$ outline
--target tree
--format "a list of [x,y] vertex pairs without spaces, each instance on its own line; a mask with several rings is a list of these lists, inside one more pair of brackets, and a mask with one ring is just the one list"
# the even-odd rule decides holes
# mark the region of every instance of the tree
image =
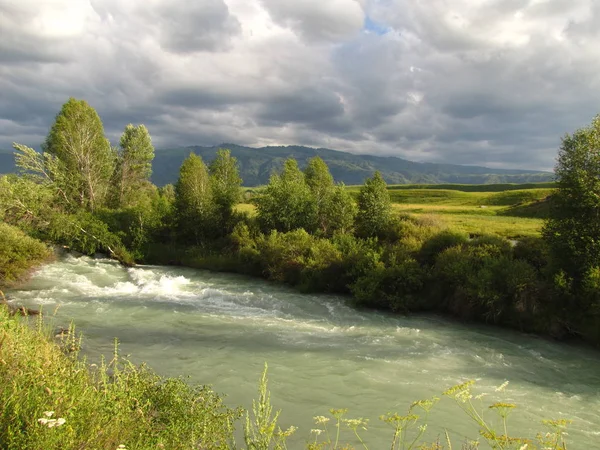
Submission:
[[543,234],[550,246],[553,259],[566,274],[575,281],[576,285],[581,283],[588,273],[595,268],[600,267],[600,115],[597,115],[589,126],[579,129],[571,135],[567,134],[562,140],[555,171],[558,187],[557,191],[552,197],[550,216],[544,225]]
[[136,126],[129,124],[125,128],[120,140],[120,147],[117,153],[117,160],[113,187],[114,205],[118,207],[129,206],[135,203],[137,196],[136,194],[148,184],[150,176],[152,172],[152,161],[154,157],[154,149],[149,132],[143,124]]
[[105,137],[102,123],[97,113],[86,101],[70,98],[61,108],[42,148],[49,156],[46,161],[52,163],[50,174],[53,180],[65,194],[65,198],[87,209],[92,210],[103,203],[109,188],[110,180],[114,170],[115,156],[109,142]]
[[331,194],[330,200],[326,204],[323,216],[326,218],[326,229],[324,230],[326,235],[331,235],[335,232],[347,233],[352,229],[357,212],[357,207],[351,195],[347,190],[343,183],[335,186]]
[[356,212],[356,207],[350,195],[343,185],[336,186],[326,163],[320,157],[315,157],[310,160],[304,171],[306,182],[311,192],[315,206],[315,212],[314,217],[315,223],[311,228],[315,229],[327,236],[331,236],[336,231],[348,231],[352,226]]
[[242,180],[240,176],[236,158],[231,156],[230,150],[224,149],[219,149],[216,156],[209,166],[211,188],[214,201],[219,229],[225,232],[231,228],[231,218],[233,214],[233,208],[238,203],[241,196],[241,188]]
[[273,230],[286,232],[301,228],[311,231],[314,223],[315,204],[303,173],[299,169],[296,159],[287,159],[281,175],[273,175],[269,183],[262,193],[254,199],[257,209],[258,220],[264,229]]
[[386,183],[378,171],[372,177],[367,179],[361,188],[359,193],[357,202],[358,210],[356,217],[356,230],[358,235],[364,237],[379,237],[383,236],[389,225],[391,218],[391,203]]
[[202,240],[211,234],[214,227],[214,204],[210,184],[209,176],[206,166],[200,157],[190,152],[189,157],[184,161],[180,169],[180,175],[175,187],[175,211],[177,226],[180,235],[183,240],[200,244]]

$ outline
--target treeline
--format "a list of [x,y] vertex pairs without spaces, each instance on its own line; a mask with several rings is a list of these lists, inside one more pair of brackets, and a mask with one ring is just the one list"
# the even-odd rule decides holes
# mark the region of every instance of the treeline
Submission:
[[118,147],[111,147],[104,134],[99,116],[86,102],[71,99],[62,107],[40,153],[15,143],[20,176],[11,175],[0,178],[0,218],[39,239],[64,245],[84,253],[107,252],[127,264],[135,262],[173,264],[238,272],[286,283],[307,291],[349,294],[357,306],[403,312],[432,311],[559,337],[577,336],[595,344],[600,343],[600,230],[597,219],[600,209],[594,172],[586,175],[600,149],[594,140],[600,129],[600,120],[563,140],[557,171],[559,182],[552,213],[541,238],[528,238],[515,244],[494,235],[470,236],[440,227],[426,220],[393,214],[387,186],[379,172],[365,181],[355,201],[342,184],[336,184],[323,160],[314,157],[302,172],[294,159],[287,160],[281,173],[272,175],[269,183],[252,198],[257,213],[251,216],[235,209],[242,195],[238,164],[227,150],[220,150],[209,165],[192,153],[182,164],[177,184],[158,188],[149,181],[154,150],[146,127],[127,125]]

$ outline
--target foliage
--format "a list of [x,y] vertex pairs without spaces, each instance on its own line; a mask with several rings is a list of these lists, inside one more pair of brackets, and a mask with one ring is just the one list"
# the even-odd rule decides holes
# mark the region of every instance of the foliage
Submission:
[[538,279],[536,269],[525,261],[512,258],[511,248],[500,242],[494,243],[490,237],[449,248],[440,253],[436,260],[432,274],[437,283],[432,295],[437,300],[433,303],[444,304],[444,308],[461,317],[484,320],[488,322],[518,325],[518,321],[528,319],[531,314],[537,297],[536,292]]
[[259,382],[258,399],[252,401],[252,420],[249,412],[246,412],[246,419],[244,431],[244,437],[247,450],[282,450],[286,448],[286,439],[296,431],[296,427],[293,426],[284,431],[276,425],[281,411],[273,413],[270,398],[270,394],[267,388],[267,373],[268,367],[265,362],[265,367]]
[[18,229],[5,223],[0,222],[0,287],[8,285],[16,281],[33,266],[40,264],[49,258],[51,253],[47,246],[35,239],[30,237]]
[[175,187],[175,213],[180,241],[198,244],[214,233],[214,222],[215,212],[213,196],[207,169],[202,159],[191,152],[189,156],[183,163],[180,170],[180,176]]
[[316,205],[312,198],[311,191],[306,181],[295,160],[289,159],[285,163],[282,173],[273,175],[268,185],[253,200],[257,208],[257,217],[259,222],[264,230],[274,230],[286,232],[301,228],[310,232],[314,231]]
[[0,218],[7,223],[17,226],[32,235],[36,236],[40,236],[47,227],[49,222],[49,218],[53,213],[56,202],[56,197],[50,186],[46,183],[38,183],[36,179],[23,176],[8,175],[0,178]]
[[374,237],[384,235],[391,220],[391,203],[389,194],[386,188],[386,184],[379,172],[376,172],[374,176],[366,180],[359,192],[357,201],[358,207],[358,211],[356,217],[356,230],[358,235],[364,237]]
[[109,189],[109,182],[114,170],[115,156],[109,142],[105,137],[102,123],[97,113],[86,101],[70,98],[62,107],[56,118],[42,147],[44,151],[49,156],[44,156],[46,167],[51,179],[65,195],[68,201],[90,210],[103,204]]
[[464,244],[468,241],[468,236],[462,233],[449,230],[445,230],[433,236],[423,243],[419,252],[420,259],[424,264],[433,265],[438,254],[447,249],[456,246]]
[[149,179],[152,172],[152,161],[154,157],[154,148],[152,144],[150,135],[147,129],[144,125],[135,126],[129,123],[125,128],[120,140],[120,146],[117,153],[117,158],[116,167],[113,176],[113,204],[117,207],[127,207],[135,204],[137,200],[137,196],[140,190],[146,187],[149,183]]
[[594,119],[590,125],[565,136],[562,141],[555,170],[557,178],[558,190],[554,196],[549,218],[544,228],[544,235],[556,260],[560,262],[560,266],[569,276],[574,278],[576,283],[580,283],[584,275],[589,269],[600,265],[600,194],[600,115]]
[[379,264],[359,277],[351,286],[351,290],[355,303],[359,306],[365,306],[405,313],[416,308],[415,306],[418,302],[418,297],[423,287],[424,271],[415,259],[407,258],[396,262],[391,266],[386,266]]
[[232,157],[230,151],[225,149],[220,149],[217,153],[216,157],[211,163],[209,167],[211,188],[216,210],[217,229],[222,230],[222,234],[227,234],[233,227],[232,219],[234,216],[234,207],[239,201],[241,197],[241,187],[242,179],[240,177],[236,158]]

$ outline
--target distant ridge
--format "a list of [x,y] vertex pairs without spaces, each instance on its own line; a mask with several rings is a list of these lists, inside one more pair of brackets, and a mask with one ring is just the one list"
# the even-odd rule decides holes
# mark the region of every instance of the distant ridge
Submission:
[[303,169],[311,157],[319,156],[327,163],[335,180],[350,185],[361,184],[376,171],[380,171],[389,184],[437,184],[444,183],[477,184],[544,182],[553,181],[554,173],[528,170],[494,169],[478,166],[464,166],[460,165],[413,162],[396,157],[387,157],[368,155],[358,155],[336,150],[298,146],[273,146],[254,148],[227,143],[211,147],[193,146],[157,150],[153,166],[152,181],[158,185],[173,183],[177,180],[179,168],[183,160],[192,152],[202,157],[205,162],[210,162],[219,148],[228,148],[238,160],[244,186],[255,186],[267,184],[271,174],[280,170],[287,158],[295,158]]
[[[176,182],[181,164],[191,151],[200,155],[206,163],[211,161],[219,148],[228,148],[238,160],[244,185],[249,187],[267,184],[272,173],[280,171],[286,158],[295,158],[303,169],[311,157],[320,156],[328,165],[335,180],[350,185],[361,184],[376,171],[380,171],[389,184],[441,184],[446,183],[473,184],[520,183],[553,181],[554,174],[549,172],[527,170],[495,169],[478,166],[464,166],[460,165],[412,162],[401,158],[366,155],[358,155],[336,150],[298,146],[273,146],[258,148],[247,147],[234,144],[225,143],[212,147],[194,146],[163,149],[157,149],[153,167],[152,181],[159,186]],[[13,150],[0,149],[0,174],[16,172]]]

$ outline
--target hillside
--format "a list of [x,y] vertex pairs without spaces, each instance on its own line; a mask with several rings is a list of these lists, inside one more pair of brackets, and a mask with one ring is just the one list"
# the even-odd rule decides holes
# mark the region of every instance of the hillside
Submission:
[[[166,149],[157,149],[153,167],[152,181],[160,186],[176,182],[181,164],[191,151],[198,154],[207,162],[211,161],[219,148],[228,148],[239,161],[244,186],[256,186],[268,183],[271,174],[280,170],[285,160],[290,157],[298,160],[300,166],[304,167],[310,158],[318,155],[327,163],[334,178],[348,185],[361,184],[378,169],[389,184],[427,184],[456,183],[468,185],[479,184],[547,182],[553,180],[553,174],[548,172],[520,170],[494,169],[484,167],[412,162],[401,158],[364,155],[357,155],[328,149],[297,146],[252,148],[231,144],[222,144],[218,146],[208,147],[195,146]],[[0,174],[15,172],[13,150],[0,149]]]
[[297,146],[252,148],[230,144],[222,144],[218,146],[209,147],[193,146],[189,147],[157,150],[154,164],[152,180],[158,185],[176,182],[181,162],[193,151],[207,162],[211,161],[219,148],[228,148],[239,161],[244,186],[255,186],[268,183],[270,175],[275,171],[280,170],[285,160],[290,157],[298,160],[300,167],[304,167],[310,158],[318,155],[327,163],[334,178],[349,185],[360,184],[377,170],[381,172],[389,184],[427,184],[450,183],[473,184],[544,182],[553,180],[553,174],[548,172],[518,170],[496,169],[474,166],[464,166],[447,164],[417,163],[395,157],[385,157],[366,155],[357,155],[328,149]]

